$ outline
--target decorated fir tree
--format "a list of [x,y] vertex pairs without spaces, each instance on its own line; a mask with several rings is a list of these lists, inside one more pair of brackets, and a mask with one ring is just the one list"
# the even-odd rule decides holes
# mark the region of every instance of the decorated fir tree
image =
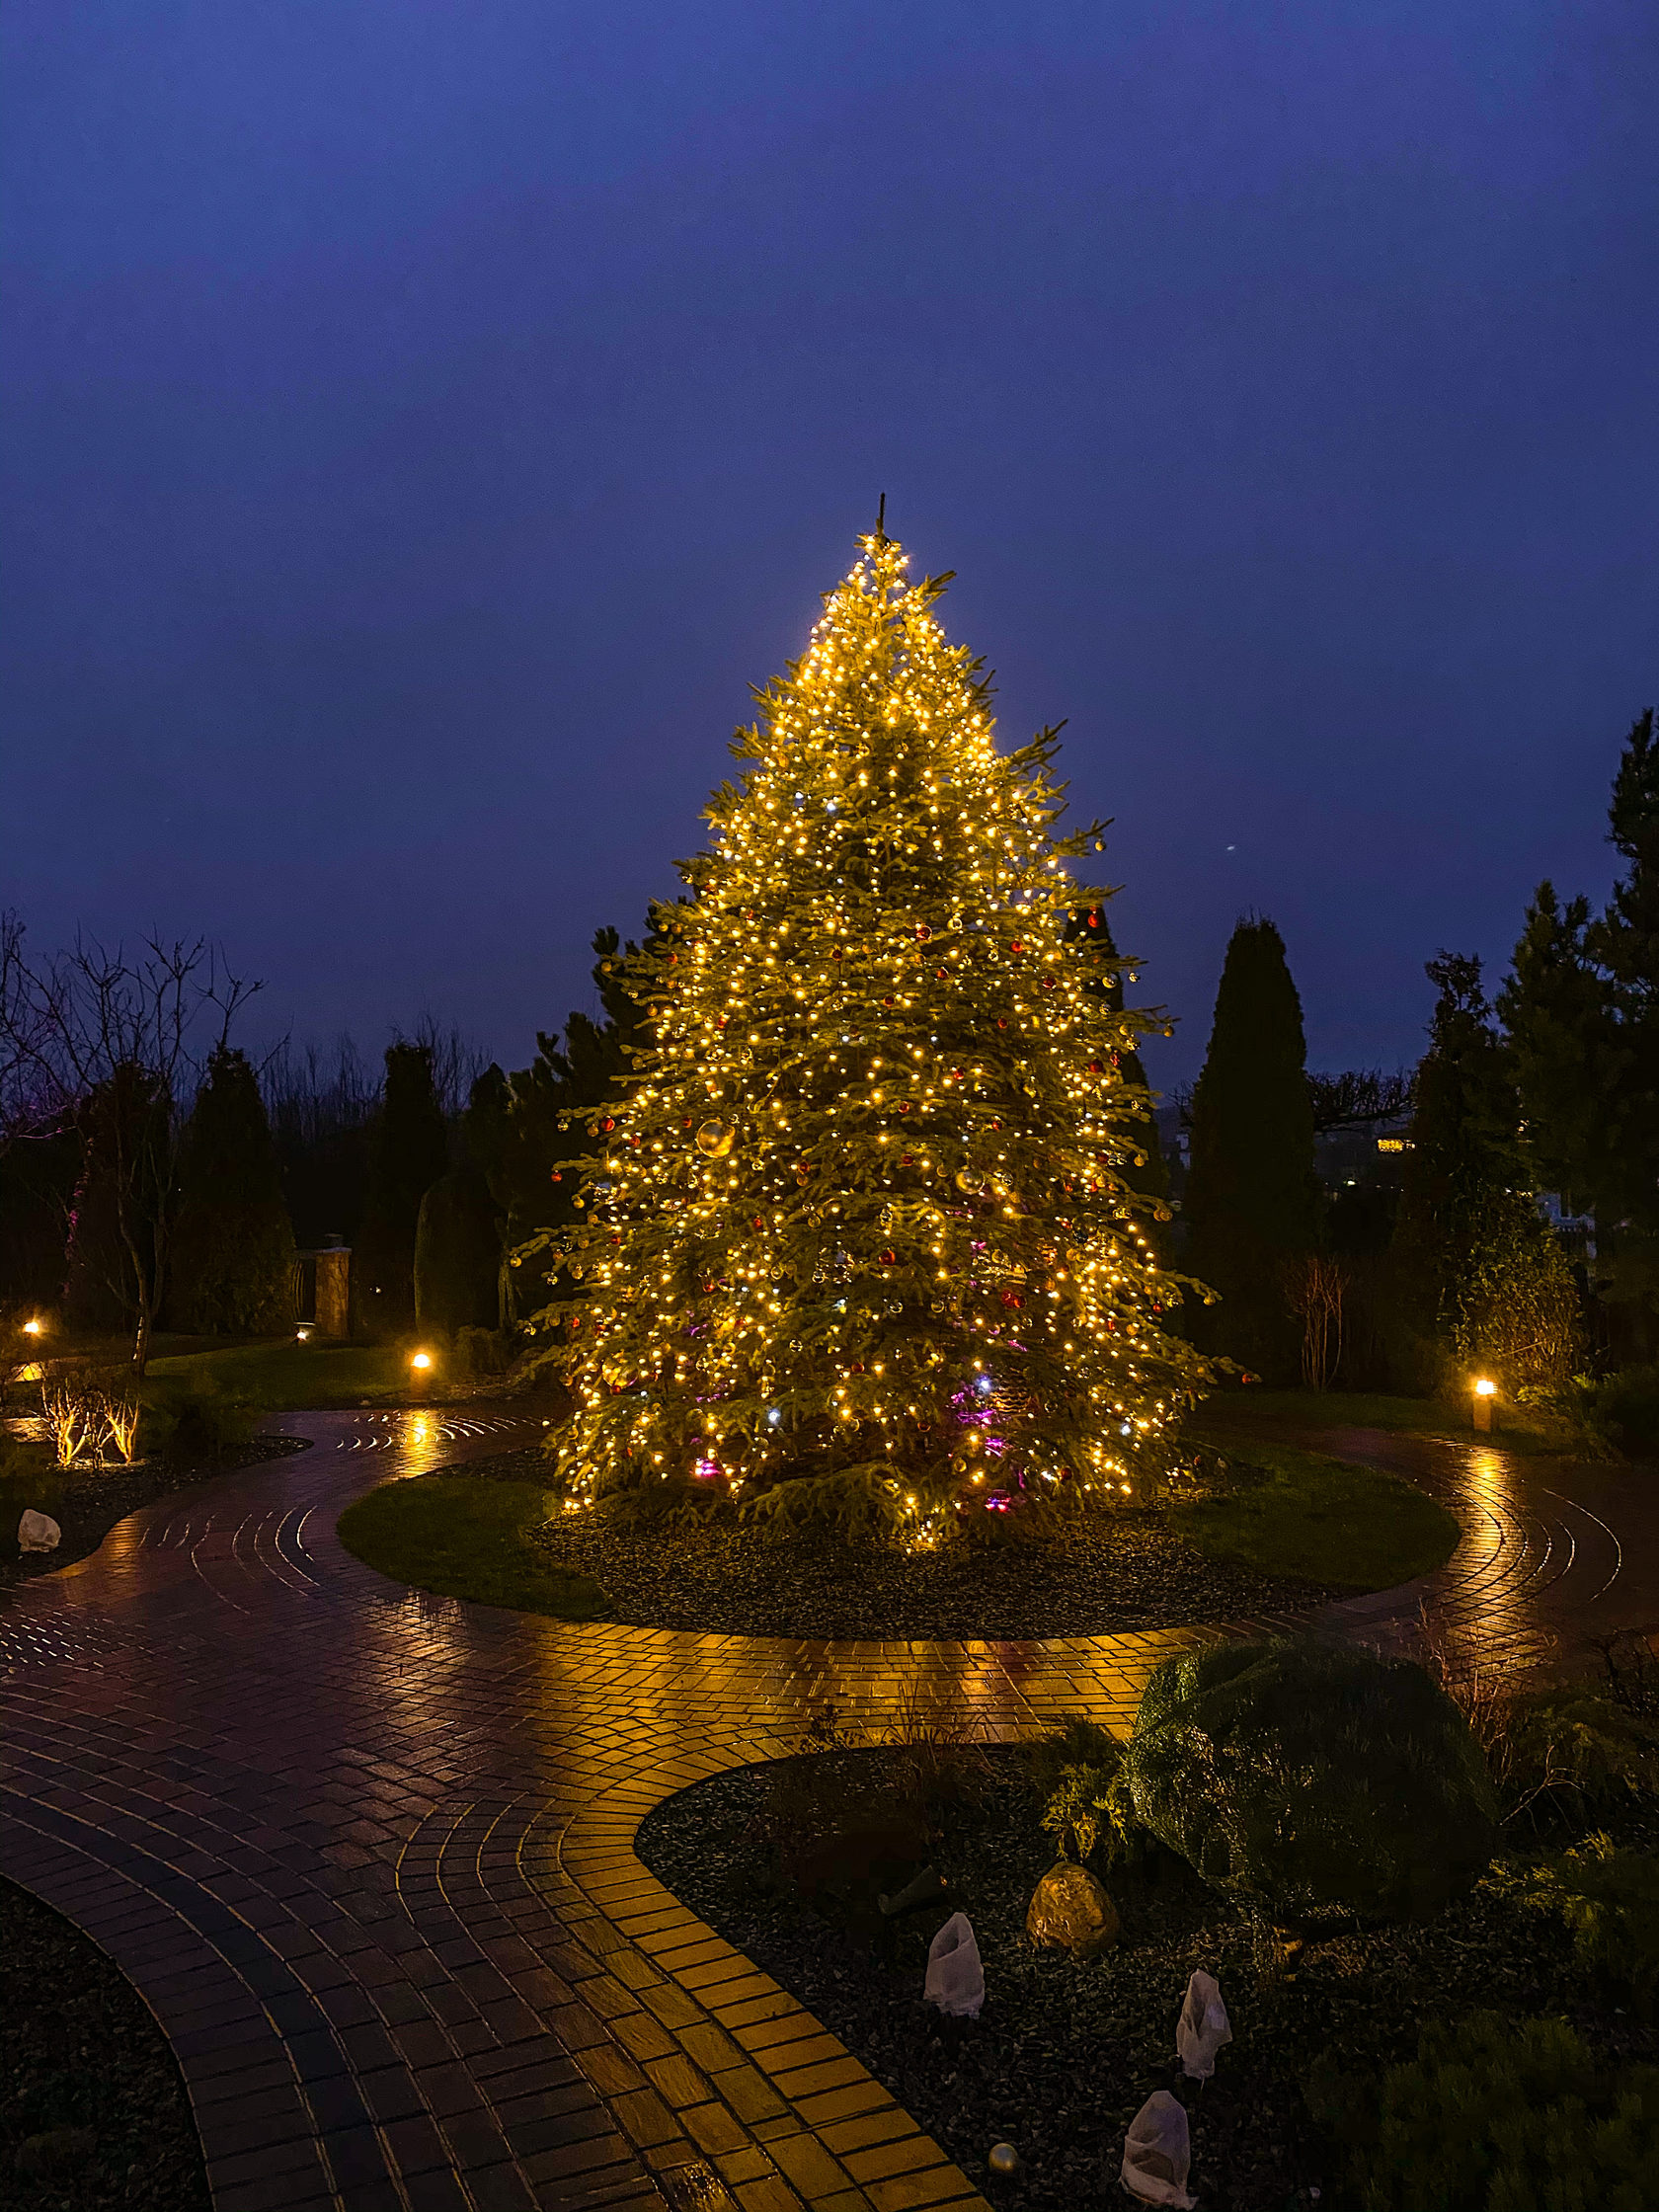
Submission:
[[1060,837],[1055,732],[1000,754],[980,663],[946,640],[933,609],[947,579],[910,583],[902,549],[878,530],[834,592],[801,662],[757,696],[761,717],[731,748],[745,769],[710,801],[711,848],[681,867],[688,887],[624,972],[651,1024],[615,1104],[591,1120],[597,1146],[580,1165],[580,1224],[537,1240],[564,1263],[541,1326],[577,1403],[552,1445],[570,1497],[698,1475],[791,1525],[819,1515],[936,1537],[951,1512],[1131,1490],[1204,1375],[1203,1362],[1159,1324],[1182,1286],[1158,1266],[1145,1223],[1162,1203],[1134,1187],[1148,1146],[1146,1091],[1125,1077],[1139,1035],[1163,1024],[1095,987],[1121,964],[1071,917],[1099,910],[1107,890],[1078,885],[1064,862],[1102,846],[1099,825]]

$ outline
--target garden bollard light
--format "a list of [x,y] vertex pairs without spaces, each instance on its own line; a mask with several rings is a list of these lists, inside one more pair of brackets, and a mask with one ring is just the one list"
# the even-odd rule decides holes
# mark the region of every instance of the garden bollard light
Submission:
[[1490,1432],[1494,1426],[1495,1401],[1497,1386],[1491,1380],[1483,1378],[1475,1381],[1473,1386],[1472,1416],[1474,1430],[1482,1432]]

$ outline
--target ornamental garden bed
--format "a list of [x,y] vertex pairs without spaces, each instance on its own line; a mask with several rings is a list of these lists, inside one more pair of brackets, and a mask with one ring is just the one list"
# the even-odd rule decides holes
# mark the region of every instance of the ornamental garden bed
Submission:
[[15,2212],[206,2212],[210,2202],[200,2148],[178,2064],[147,2006],[105,1952],[59,1914],[9,1882],[0,1879],[0,2201]]
[[[248,1441],[222,1447],[207,1457],[161,1455],[130,1465],[56,1467],[49,1447],[10,1438],[0,1448],[0,1587],[51,1571],[96,1552],[111,1529],[127,1516],[165,1496],[222,1475],[310,1449],[308,1440],[279,1436],[257,1436]],[[22,1511],[32,1508],[57,1521],[62,1533],[59,1546],[46,1553],[20,1553],[17,1528]]]
[[341,1540],[369,1565],[420,1588],[565,1617],[718,1633],[864,1640],[1010,1639],[1092,1634],[1302,1614],[1354,1590],[1389,1587],[1442,1563],[1457,1542],[1457,1524],[1437,1505],[1397,1478],[1288,1450],[1262,1451],[1256,1463],[1213,1462],[1206,1481],[1188,1481],[1163,1505],[1053,1525],[1040,1540],[1025,1538],[1017,1524],[932,1551],[812,1534],[770,1540],[727,1513],[613,1516],[606,1508],[567,1513],[548,1486],[546,1459],[530,1449],[385,1485],[341,1516]]
[[[1066,2212],[1115,2200],[1126,2128],[1154,2091],[1175,2094],[1190,2117],[1193,2195],[1214,2212],[1308,2207],[1535,2206],[1659,2203],[1658,2039],[1641,1965],[1591,1966],[1568,1919],[1541,1903],[1535,1870],[1583,1839],[1589,1815],[1536,1803],[1473,1886],[1419,1922],[1327,1928],[1294,1951],[1262,1916],[1207,1887],[1177,1854],[1154,1846],[1133,1864],[1094,1862],[1122,1919],[1119,1941],[1091,1960],[1034,1944],[1025,1932],[1028,1903],[1056,1849],[1042,1822],[1063,1753],[917,1741],[825,1750],[720,1777],[671,1798],[642,1824],[635,1849],[656,1877],[817,2015],[1004,2212]],[[978,2021],[948,2022],[921,1998],[929,1941],[956,1910],[968,1914],[985,1966],[986,2000]],[[1218,1978],[1233,2033],[1207,2084],[1182,2079],[1173,2034],[1189,1976],[1201,1968]],[[1649,1874],[1659,1871],[1659,1800],[1621,1784],[1594,1818]],[[1622,2097],[1626,2138],[1587,2196],[1538,2183],[1551,2154],[1587,2172],[1586,2125],[1613,2126]],[[1534,2195],[1494,2195],[1492,2134],[1540,2137],[1523,2148]],[[948,1890],[896,1919],[883,1914],[926,1855]],[[1380,2149],[1378,2100],[1388,2081],[1392,2117],[1415,2112],[1421,2138],[1409,2151]],[[1655,1939],[1652,1897],[1615,1932],[1612,1950]],[[988,2153],[1001,2142],[1016,2148],[1020,2170],[1009,2178],[989,2170]],[[1446,2050],[1473,2065],[1447,2088]],[[1445,2192],[1447,2159],[1461,2174]]]

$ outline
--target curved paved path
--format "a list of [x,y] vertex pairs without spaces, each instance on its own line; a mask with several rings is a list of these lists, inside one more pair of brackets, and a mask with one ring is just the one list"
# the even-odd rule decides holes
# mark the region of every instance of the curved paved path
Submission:
[[[827,1644],[559,1623],[400,1592],[345,1554],[334,1534],[338,1510],[377,1481],[525,1440],[517,1417],[451,1412],[290,1416],[316,1448],[132,1515],[91,1558],[17,1588],[0,1615],[0,1868],[75,1919],[111,1952],[156,2011],[180,2058],[201,2133],[217,2212],[498,2212],[539,2205],[695,2207],[700,2212],[984,2210],[970,2182],[832,2036],[648,1876],[631,1850],[639,1819],[664,1796],[712,1773],[796,1749],[808,1714],[829,1699],[873,1722],[921,1703],[1010,1737],[1081,1708],[1124,1727],[1152,1664],[1220,1629],[1007,1644]],[[1407,1631],[1424,1597],[1462,1637],[1510,1649],[1551,1632],[1548,1616],[1598,1575],[1636,1488],[1629,1475],[1555,1479],[1502,1456],[1374,1438],[1367,1446],[1449,1494],[1468,1531],[1455,1562],[1421,1589],[1329,1610],[1333,1622],[1384,1637]],[[1609,1588],[1640,1595],[1627,1544]]]

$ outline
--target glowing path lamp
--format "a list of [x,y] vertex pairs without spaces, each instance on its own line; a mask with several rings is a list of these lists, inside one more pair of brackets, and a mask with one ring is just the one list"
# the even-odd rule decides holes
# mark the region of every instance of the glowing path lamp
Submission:
[[1476,1431],[1489,1432],[1493,1429],[1497,1384],[1489,1379],[1481,1378],[1474,1381],[1472,1386],[1472,1425]]

